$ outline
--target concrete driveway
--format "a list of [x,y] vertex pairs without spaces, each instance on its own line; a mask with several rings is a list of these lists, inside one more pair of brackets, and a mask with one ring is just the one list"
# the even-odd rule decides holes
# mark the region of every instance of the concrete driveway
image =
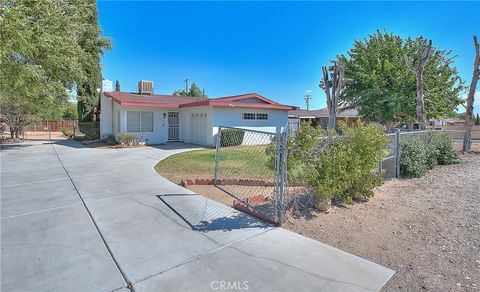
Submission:
[[193,145],[179,144],[131,149],[88,149],[73,141],[61,141],[56,143],[37,142],[3,147],[1,157],[1,291],[113,291],[130,289],[136,291],[207,291],[230,290],[269,291],[377,291],[391,276],[394,271],[283,229],[270,226],[249,216],[189,191],[159,176],[153,168],[158,161],[172,154],[197,148]]

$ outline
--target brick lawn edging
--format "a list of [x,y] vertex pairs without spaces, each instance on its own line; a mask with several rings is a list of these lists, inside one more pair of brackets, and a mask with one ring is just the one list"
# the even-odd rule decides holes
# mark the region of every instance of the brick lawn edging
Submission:
[[[221,179],[217,180],[217,185],[236,185],[251,186],[255,186],[274,187],[275,183],[273,182],[268,182],[264,180],[230,179]],[[214,185],[214,179],[184,179],[181,181],[181,185],[185,187],[191,185]]]

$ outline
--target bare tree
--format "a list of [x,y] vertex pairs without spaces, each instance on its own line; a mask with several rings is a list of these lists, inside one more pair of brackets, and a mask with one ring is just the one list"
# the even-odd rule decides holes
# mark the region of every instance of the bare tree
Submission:
[[416,77],[417,98],[416,99],[416,114],[419,125],[419,129],[424,130],[427,124],[426,118],[426,114],[424,98],[424,81],[423,74],[426,63],[430,55],[432,45],[432,41],[429,40],[427,47],[419,50],[419,59],[417,68],[415,70],[410,59],[405,54],[404,56],[406,65],[409,69]]
[[339,60],[333,62],[333,71],[331,74],[331,80],[329,80],[329,69],[325,66],[322,67],[323,75],[323,79],[320,83],[320,87],[325,91],[327,100],[327,108],[329,115],[329,128],[334,129],[336,128],[336,117],[339,99],[343,92],[345,86],[344,81],[345,63],[340,57]]
[[22,105],[5,98],[0,98],[0,104],[1,112],[0,116],[3,121],[9,126],[11,135],[11,139],[19,139],[22,132],[25,127],[33,122],[34,118],[26,108],[26,107]]
[[476,87],[480,76],[480,48],[476,36],[473,36],[473,40],[474,44],[475,52],[474,68],[471,83],[469,89],[467,100],[466,113],[465,119],[466,125],[466,130],[464,138],[463,149],[465,151],[469,151],[471,146],[471,132],[473,117],[473,112],[474,96],[476,91]]

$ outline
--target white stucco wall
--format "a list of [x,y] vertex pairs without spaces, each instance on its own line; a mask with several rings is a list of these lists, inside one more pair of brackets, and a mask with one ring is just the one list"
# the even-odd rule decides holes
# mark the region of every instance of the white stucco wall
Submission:
[[[288,122],[288,111],[284,110],[259,109],[251,108],[225,108],[217,107],[213,109],[212,134],[212,138],[210,146],[214,146],[219,126],[225,126],[242,128],[273,133],[278,133],[284,129]],[[243,120],[243,113],[268,113],[268,120]],[[268,140],[263,142],[268,143]]]
[[[264,109],[240,108],[209,107],[173,108],[131,107],[125,107],[111,101],[107,98],[102,98],[101,134],[108,133],[112,133],[116,136],[120,133],[124,133],[131,134],[138,138],[142,135],[146,139],[148,144],[160,144],[168,142],[168,112],[179,112],[179,137],[181,142],[192,143],[191,137],[192,133],[191,124],[191,118],[192,114],[207,114],[205,126],[199,129],[205,137],[203,145],[214,147],[216,140],[216,136],[219,126],[225,126],[242,128],[273,133],[278,133],[287,125],[288,119],[288,111]],[[131,133],[127,132],[127,111],[141,111],[154,112],[154,125],[153,132],[141,132]],[[264,113],[268,114],[268,120],[243,120],[243,113]],[[120,126],[117,128],[118,114],[120,112]],[[249,144],[249,140],[243,142]],[[266,144],[270,141],[264,141]],[[262,141],[254,141],[258,143]]]
[[104,138],[104,135],[112,134],[112,103],[111,99],[108,98],[102,95],[100,100],[101,104],[100,123],[100,138]]

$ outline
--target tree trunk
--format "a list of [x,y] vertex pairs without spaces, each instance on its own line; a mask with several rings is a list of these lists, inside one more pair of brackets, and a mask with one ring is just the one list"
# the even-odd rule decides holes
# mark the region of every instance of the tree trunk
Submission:
[[416,99],[416,115],[420,130],[424,130],[427,126],[425,105],[424,100],[424,83],[423,74],[426,63],[430,55],[432,45],[432,41],[429,40],[427,47],[419,52],[420,57],[418,67],[414,69],[409,59],[406,55],[404,56],[406,64],[409,69],[416,77],[417,96]]
[[474,44],[475,52],[474,68],[471,83],[468,94],[467,101],[465,121],[466,133],[465,131],[463,150],[465,151],[469,151],[471,147],[471,132],[473,117],[473,111],[474,97],[476,90],[476,86],[480,77],[480,50],[479,45],[477,41],[477,37],[473,35],[473,40]]
[[416,110],[416,114],[419,125],[419,130],[423,130],[427,127],[426,114],[424,100],[424,87],[423,70],[418,70],[416,76],[417,81],[416,83],[417,89]]

